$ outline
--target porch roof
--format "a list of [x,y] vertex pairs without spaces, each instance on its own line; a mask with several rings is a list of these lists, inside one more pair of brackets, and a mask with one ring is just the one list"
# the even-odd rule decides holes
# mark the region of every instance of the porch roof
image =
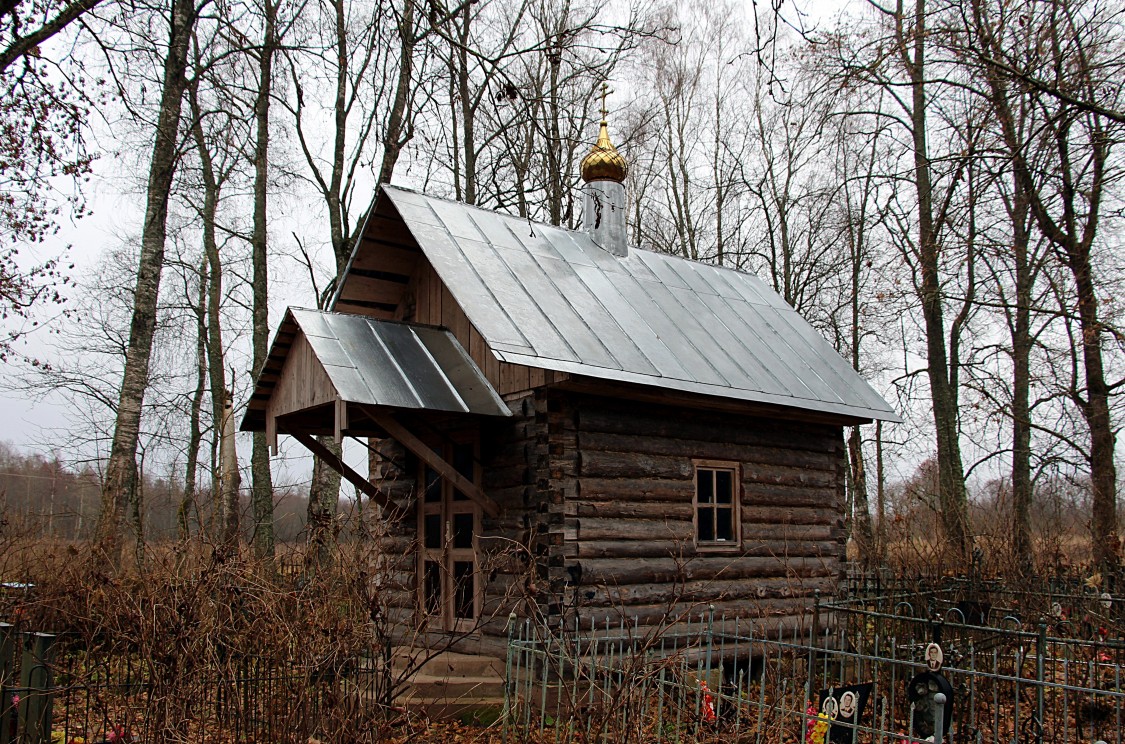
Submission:
[[[289,308],[281,323],[241,424],[242,431],[264,431],[271,397],[277,392],[284,375],[293,377],[294,388],[313,386],[314,379],[326,380],[331,389],[327,393],[341,403],[404,409],[411,409],[510,417],[511,412],[455,337],[447,330],[421,325],[380,320],[365,316],[295,308]],[[297,337],[302,336],[311,352],[313,365],[291,365],[292,371],[286,370],[286,360]],[[289,413],[306,406],[296,402],[275,413]]]

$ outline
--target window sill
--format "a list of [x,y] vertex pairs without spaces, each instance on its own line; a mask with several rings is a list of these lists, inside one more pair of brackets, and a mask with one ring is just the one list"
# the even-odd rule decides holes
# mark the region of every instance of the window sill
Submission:
[[729,543],[696,543],[696,551],[699,553],[733,555],[741,554],[743,550],[742,544],[737,542],[731,542]]

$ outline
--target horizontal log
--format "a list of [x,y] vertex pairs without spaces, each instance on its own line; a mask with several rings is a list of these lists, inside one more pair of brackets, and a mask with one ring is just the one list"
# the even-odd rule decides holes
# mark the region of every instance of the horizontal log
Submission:
[[625,562],[615,558],[583,559],[577,562],[581,567],[583,584],[609,583],[614,584],[659,583],[672,581],[759,578],[783,576],[787,575],[802,578],[835,575],[841,570],[841,562],[838,556],[825,558],[818,557],[788,558],[776,555],[760,557],[714,556],[710,555],[684,559],[671,557],[641,558]]
[[[695,606],[685,619],[656,617],[635,624],[633,619],[623,620],[620,615],[608,613],[601,615],[597,609],[579,610],[581,628],[586,639],[611,637],[616,641],[620,638],[623,626],[629,638],[633,639],[633,648],[652,656],[661,655],[683,655],[690,668],[705,655],[707,646],[699,642],[709,627],[716,638],[727,637],[710,648],[712,661],[717,664],[720,659],[738,659],[743,664],[748,657],[757,658],[763,654],[763,646],[756,642],[763,639],[793,641],[807,637],[812,626],[812,613],[805,608],[794,610],[794,614],[776,615],[763,618],[725,617],[720,612],[711,617],[705,606]],[[620,653],[620,645],[616,645],[614,653]]]
[[[577,491],[575,498],[585,511],[595,510],[601,514],[626,517],[634,513],[639,517],[649,514],[646,504],[677,503],[684,505],[677,508],[690,510],[694,492],[693,482],[689,480],[610,478],[594,478],[582,477],[577,480]],[[787,523],[832,523],[842,515],[836,505],[842,503],[836,487],[814,487],[779,485],[752,482],[744,483],[742,498],[743,521],[753,521]]]
[[490,484],[488,479],[485,479],[485,485],[493,499],[502,506],[511,509],[519,510],[529,503],[534,494],[534,486],[522,483],[503,487]]
[[[776,506],[768,506],[747,503],[744,494],[744,502],[741,507],[741,518],[744,524],[748,523],[790,525],[828,525],[835,526],[836,522],[843,517],[843,512],[830,506],[816,507]],[[832,493],[833,501],[836,493]]]
[[784,508],[803,507],[817,507],[833,509],[842,509],[842,494],[835,487],[824,488],[756,483],[745,483],[743,491],[743,503],[759,507],[780,507]]
[[705,459],[727,460],[749,463],[790,466],[835,471],[837,455],[833,447],[821,451],[792,449],[745,444],[727,441],[716,442],[691,439],[655,437],[644,434],[628,434],[597,432],[582,432],[580,439],[581,451],[642,452],[646,454]]
[[834,585],[836,579],[825,577],[805,580],[778,579],[697,581],[668,584],[640,584],[613,586],[580,587],[576,590],[583,604],[589,606],[603,606],[641,604],[667,604],[673,602],[686,602],[697,603],[732,600],[741,600],[753,602],[776,601],[792,602],[796,598],[811,598],[817,589],[827,593]]
[[[633,519],[654,519],[691,520],[693,516],[693,507],[688,493],[688,500],[670,501],[636,501],[614,500],[606,501],[572,500],[574,515],[580,518],[597,516],[608,519],[618,518]],[[589,494],[584,481],[581,492],[584,497]]]
[[766,540],[799,542],[814,541],[835,541],[839,529],[834,525],[801,525],[750,523],[743,521],[741,537],[744,543],[753,540]]
[[837,476],[836,471],[825,471],[783,466],[769,466],[753,464],[742,467],[742,480],[744,487],[754,484],[781,485],[820,488],[835,488]]
[[[575,472],[570,466],[569,460],[560,462],[558,474],[552,472],[553,477],[558,477],[579,475],[583,478],[622,479],[643,478],[647,481],[654,479],[665,479],[687,483],[689,489],[694,489],[694,466],[690,458],[675,456],[657,455],[635,452],[611,452],[582,450]],[[743,485],[757,484],[831,488],[835,488],[837,475],[835,470],[819,470],[797,467],[748,463],[741,468]]]
[[[688,560],[695,560],[701,557],[714,557],[714,553],[696,548],[692,538],[677,540],[630,540],[614,539],[577,541],[577,554],[579,558],[627,558],[638,559],[672,557]],[[771,539],[767,540],[757,539],[744,540],[741,548],[724,555],[727,561],[736,561],[754,558],[777,557],[784,560],[799,558],[839,558],[844,547],[831,535],[829,539],[816,541],[802,540]]]
[[[802,507],[762,507],[762,505],[741,503],[742,537],[760,537],[814,535],[829,535],[824,530],[836,528],[838,520],[844,515],[835,509]],[[676,501],[624,501],[625,494],[619,500],[607,501],[567,500],[568,515],[580,519],[588,518],[638,520],[680,520],[690,522],[695,516],[690,494]],[[582,496],[589,494],[583,486]]]
[[580,541],[613,540],[677,540],[691,542],[694,538],[694,526],[690,520],[664,519],[610,518],[592,517],[571,520],[576,526],[576,538]]
[[585,540],[571,543],[574,547],[573,555],[580,558],[658,558],[670,556],[682,556],[686,558],[695,555],[696,551],[690,540],[646,540],[634,541],[612,540],[599,541]]
[[[644,454],[633,452],[629,453],[590,451],[582,451],[579,463],[580,474],[584,477],[607,478],[637,477],[691,480],[694,474],[692,463],[686,458]],[[568,473],[574,475],[579,473]]]
[[811,610],[813,603],[810,598],[779,601],[775,604],[768,601],[764,602],[728,601],[689,602],[673,604],[633,605],[599,608],[578,607],[577,614],[580,619],[580,626],[585,627],[591,624],[600,627],[606,624],[615,625],[624,621],[628,624],[651,625],[660,623],[670,625],[685,621],[689,616],[697,623],[700,615],[705,615],[713,609],[716,616],[724,616],[733,624],[734,617],[743,620],[800,616],[808,614],[806,622],[811,624]]
[[711,416],[693,412],[690,420],[672,409],[646,409],[635,407],[626,412],[613,410],[603,405],[595,406],[585,402],[579,409],[577,427],[580,433],[593,432],[616,433],[630,435],[640,431],[649,436],[698,440],[822,451],[834,449],[840,435],[839,427],[827,425],[805,424],[753,417],[729,416]]
[[686,499],[689,504],[694,494],[694,485],[690,479],[663,479],[650,477],[646,472],[645,477],[605,478],[592,477],[585,473],[579,480],[579,491],[576,497],[593,501],[682,501]]
[[486,469],[483,475],[483,485],[490,493],[492,489],[504,489],[532,484],[536,481],[535,469],[525,465],[518,467],[511,467],[503,469]]

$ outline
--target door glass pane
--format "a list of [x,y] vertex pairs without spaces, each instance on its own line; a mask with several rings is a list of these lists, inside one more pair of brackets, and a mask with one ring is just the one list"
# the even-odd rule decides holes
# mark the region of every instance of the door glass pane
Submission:
[[424,500],[428,503],[439,503],[441,500],[441,478],[437,471],[432,468],[427,466],[424,471],[425,485],[424,484],[425,492]]
[[455,617],[460,618],[472,618],[476,615],[474,611],[475,579],[474,564],[470,561],[454,561],[454,568],[455,594],[454,600],[455,604]]
[[733,472],[726,470],[717,470],[715,473],[715,481],[716,502],[723,504],[728,504],[732,502],[733,486]]
[[439,614],[441,606],[441,571],[440,564],[435,561],[425,561],[423,581],[424,607],[425,612],[430,615]]
[[424,545],[426,548],[437,549],[441,548],[443,543],[441,531],[442,521],[440,514],[426,514],[424,517],[423,529],[424,527]]
[[460,513],[453,516],[453,547],[461,549],[471,549],[473,545],[474,517],[474,513]]

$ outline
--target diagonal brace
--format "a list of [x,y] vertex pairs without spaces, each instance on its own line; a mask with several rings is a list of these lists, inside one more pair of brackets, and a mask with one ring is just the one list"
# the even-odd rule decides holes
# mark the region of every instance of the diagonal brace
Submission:
[[365,405],[362,410],[389,435],[431,467],[471,500],[478,504],[487,515],[494,518],[500,515],[500,507],[476,485],[463,476],[448,462],[411,432],[389,413]]
[[305,433],[286,431],[311,452],[335,470],[350,483],[376,503],[383,508],[389,518],[393,519],[398,517],[402,511],[398,505],[367,479],[363,477],[313,437]]

